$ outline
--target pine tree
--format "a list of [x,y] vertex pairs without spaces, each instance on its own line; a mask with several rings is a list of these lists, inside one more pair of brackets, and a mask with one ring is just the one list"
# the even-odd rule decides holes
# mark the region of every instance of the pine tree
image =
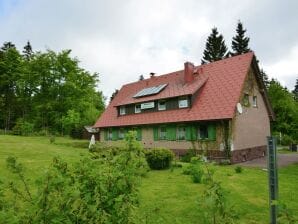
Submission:
[[262,69],[261,68],[260,72],[263,82],[266,88],[268,89],[270,81],[269,80],[268,76],[264,70]]
[[29,41],[27,41],[27,43],[24,47],[23,54],[24,58],[29,61],[31,58],[33,54],[33,52],[32,47]]
[[296,84],[294,90],[291,92],[294,94],[294,98],[298,103],[298,79],[296,79]]
[[250,50],[248,46],[248,45],[250,38],[246,37],[245,36],[246,29],[244,29],[242,23],[239,21],[237,25],[236,34],[237,32],[236,36],[233,37],[232,42],[232,48],[234,52],[231,53],[233,56],[238,55],[249,52]]
[[206,46],[203,54],[203,58],[201,61],[202,64],[206,64],[205,63],[217,61],[222,59],[228,57],[228,50],[225,43],[224,39],[222,35],[218,33],[217,28],[213,28],[211,33],[207,39]]

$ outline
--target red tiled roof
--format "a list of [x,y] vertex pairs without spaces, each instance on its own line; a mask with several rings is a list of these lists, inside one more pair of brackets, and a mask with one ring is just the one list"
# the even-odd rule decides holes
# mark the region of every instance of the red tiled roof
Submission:
[[[250,52],[245,54],[225,59],[215,62],[195,67],[199,74],[195,74],[195,78],[193,82],[189,84],[184,84],[184,70],[179,71],[167,74],[124,85],[110,104],[94,125],[96,127],[104,127],[123,126],[149,124],[165,123],[189,121],[214,120],[221,119],[230,119],[234,116],[236,104],[239,100],[244,81],[251,64],[254,53]],[[192,104],[191,108],[151,112],[127,115],[118,116],[116,106],[133,103],[149,101],[159,99],[191,94],[197,91],[201,87],[200,92]],[[132,96],[142,89],[163,84],[168,83],[168,86],[162,91],[156,95],[138,98]]]

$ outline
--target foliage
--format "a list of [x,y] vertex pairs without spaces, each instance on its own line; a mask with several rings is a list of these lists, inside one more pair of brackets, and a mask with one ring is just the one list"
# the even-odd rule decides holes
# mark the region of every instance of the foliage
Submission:
[[27,136],[32,134],[34,130],[34,124],[28,122],[23,120],[24,119],[21,118],[17,119],[16,124],[13,128],[13,133],[16,135],[20,135]]
[[296,83],[293,91],[292,92],[294,96],[294,98],[296,101],[297,103],[298,101],[298,77],[296,80]]
[[[0,222],[3,223],[8,220],[18,223],[135,223],[135,208],[138,203],[138,188],[140,175],[146,166],[143,150],[138,144],[135,139],[134,133],[128,135],[127,140],[127,146],[115,155],[114,153],[107,151],[104,156],[95,152],[89,156],[84,156],[80,161],[75,164],[70,164],[58,158],[54,158],[52,164],[42,177],[36,182],[37,192],[30,191],[23,167],[14,157],[8,157],[7,162],[8,169],[17,177],[19,181],[12,181],[7,184],[2,183],[0,187]],[[12,200],[8,199],[8,195],[14,195]]]
[[243,170],[241,166],[236,166],[234,170],[235,170],[236,173],[242,173]]
[[74,111],[80,115],[80,124],[87,125],[93,124],[97,117],[103,111],[104,106],[102,93],[96,90],[97,83],[99,82],[97,73],[92,74],[79,67],[79,61],[75,58],[71,58],[71,50],[64,50],[57,53],[48,49],[46,52],[33,52],[30,42],[27,42],[22,54],[16,49],[14,45],[8,42],[4,44],[0,51],[0,129],[11,130],[16,124],[17,120],[21,118],[25,121],[34,124],[35,131],[45,130],[52,132],[57,132],[63,134],[70,134],[71,130],[67,127],[64,131],[63,118],[68,116],[69,111]]
[[298,103],[294,100],[293,95],[276,80],[272,79],[269,86],[268,91],[269,98],[274,112],[276,116],[276,120],[273,124],[273,132],[280,133],[281,131],[282,135],[287,135],[293,139],[294,141],[298,141]]
[[227,200],[226,191],[222,187],[220,182],[214,180],[214,169],[211,168],[208,163],[203,161],[203,163],[205,166],[206,172],[205,176],[206,176],[205,182],[207,185],[207,189],[203,193],[199,200],[199,204],[201,208],[203,208],[204,219],[204,223],[214,223],[212,224],[221,223],[227,223],[225,224],[235,223],[235,220],[238,218],[237,213],[233,208],[233,207],[229,205]]
[[174,157],[173,153],[171,150],[162,148],[154,148],[156,149],[151,149],[146,151],[145,154],[146,159],[148,164],[151,169],[159,170],[161,169],[165,169],[169,168]]
[[186,153],[186,154],[180,157],[180,160],[183,162],[190,162],[192,157],[195,157],[196,155],[196,150],[192,147],[193,148],[189,148]]
[[278,208],[278,221],[281,223],[294,224],[298,222],[298,218],[297,220],[294,216],[294,211],[288,207],[285,203],[279,201],[277,202]]
[[232,42],[232,47],[233,51],[232,54],[233,56],[238,55],[249,52],[250,50],[248,46],[249,40],[249,38],[245,36],[246,29],[244,29],[242,24],[239,20],[238,22],[236,32],[237,33],[236,36],[233,37]]
[[213,28],[211,34],[208,36],[204,52],[203,51],[203,55],[202,64],[206,64],[205,63],[217,61],[227,57],[228,55],[228,50],[225,43],[224,39],[222,35],[218,33],[217,28]]

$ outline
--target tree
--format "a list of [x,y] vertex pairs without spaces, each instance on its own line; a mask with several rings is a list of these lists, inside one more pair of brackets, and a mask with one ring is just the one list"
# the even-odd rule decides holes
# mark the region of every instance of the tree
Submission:
[[110,98],[110,102],[113,100],[118,93],[119,91],[120,90],[116,89],[115,90],[112,94]]
[[33,52],[32,47],[29,41],[26,42],[28,43],[24,46],[23,55],[24,56],[26,60],[30,60],[33,54]]
[[260,73],[262,78],[262,80],[266,88],[268,89],[269,83],[270,83],[269,80],[268,76],[264,70],[262,69],[260,69]]
[[232,42],[232,48],[234,52],[232,52],[232,54],[233,56],[238,55],[249,52],[250,50],[248,46],[248,45],[250,38],[246,37],[245,36],[246,29],[244,29],[242,24],[239,20],[238,22],[236,32],[237,33],[236,36],[233,37]]
[[224,58],[228,57],[228,50],[225,43],[224,39],[222,35],[218,33],[217,28],[213,28],[211,33],[207,39],[206,45],[205,49],[203,53],[203,58],[201,62],[203,64],[220,60]]
[[294,90],[291,92],[294,94],[294,98],[298,103],[298,79],[296,79],[296,84]]
[[298,141],[298,106],[297,102],[293,99],[293,95],[276,80],[272,79],[269,86],[268,91],[268,95],[274,112],[276,116],[276,120],[273,124],[273,132],[280,132],[284,135],[288,136],[292,139]]

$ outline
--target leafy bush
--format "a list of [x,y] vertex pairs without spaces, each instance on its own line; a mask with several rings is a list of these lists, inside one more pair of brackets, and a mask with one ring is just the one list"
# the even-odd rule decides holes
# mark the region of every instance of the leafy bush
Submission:
[[202,167],[202,162],[201,158],[197,157],[192,157],[190,160],[191,163],[183,168],[183,172],[181,172],[185,175],[190,175],[193,182],[196,183],[201,183],[203,179],[204,173],[204,171]]
[[27,136],[32,134],[34,129],[34,125],[32,123],[25,121],[21,118],[17,120],[16,124],[13,128],[13,134],[18,135],[20,135]]
[[283,135],[281,143],[281,145],[288,146],[294,142],[294,141],[291,136],[287,135]]
[[241,166],[236,166],[235,169],[236,174],[237,173],[241,173],[243,170]]
[[196,152],[194,148],[189,148],[186,153],[185,155],[181,156],[180,160],[183,162],[190,162],[192,157],[195,157],[196,156]]
[[169,168],[174,157],[174,155],[172,151],[168,149],[161,148],[158,148],[154,149],[148,150],[145,152],[145,156],[149,166],[152,169],[158,170],[165,169]]
[[135,142],[133,136],[129,136],[127,140],[127,146],[120,151],[115,156],[114,152],[106,151],[104,158],[98,153],[93,153],[88,156],[84,156],[80,161],[75,164],[70,164],[65,162],[58,158],[54,158],[52,164],[43,176],[36,182],[37,191],[31,191],[25,176],[24,167],[13,157],[7,158],[7,165],[12,174],[18,181],[9,179],[9,183],[0,183],[0,223],[84,223],[92,224],[99,223],[136,223],[134,211],[138,203],[138,194],[139,179],[142,172],[147,166],[142,147]]

